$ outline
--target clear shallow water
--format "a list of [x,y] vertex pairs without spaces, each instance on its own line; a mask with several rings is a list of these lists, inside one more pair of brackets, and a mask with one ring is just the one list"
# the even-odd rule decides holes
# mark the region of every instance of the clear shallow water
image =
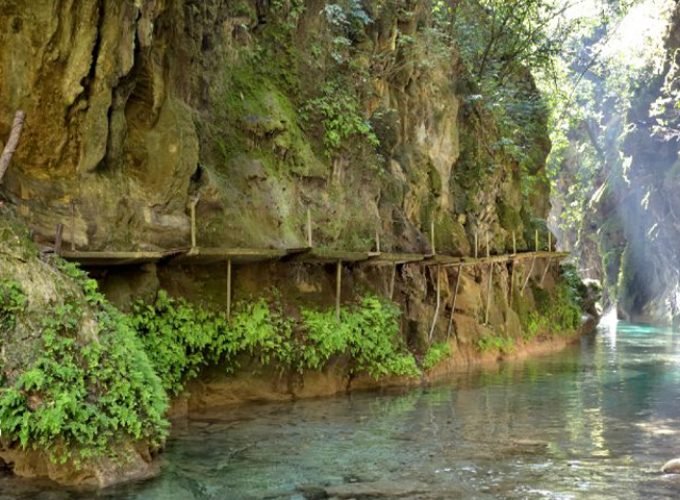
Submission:
[[[680,498],[680,476],[658,474],[658,469],[668,459],[680,456],[680,331],[620,324],[616,330],[583,339],[580,345],[556,355],[462,375],[435,387],[390,393],[358,393],[350,396],[282,404],[247,405],[192,421],[175,431],[162,458],[163,474],[155,480],[99,493],[96,498],[153,499],[177,499],[302,498],[324,487],[347,497],[373,491],[392,497],[401,493],[406,498],[541,498],[558,499]],[[93,494],[82,494],[6,478],[0,480],[0,500],[93,498]]]

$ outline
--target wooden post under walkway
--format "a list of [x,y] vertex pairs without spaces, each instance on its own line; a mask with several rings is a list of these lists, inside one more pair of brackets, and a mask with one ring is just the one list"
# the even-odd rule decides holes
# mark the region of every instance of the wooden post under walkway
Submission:
[[428,341],[431,343],[434,332],[436,325],[439,313],[441,300],[441,291],[440,266],[436,266],[436,305],[434,315],[428,337]]
[[463,267],[459,265],[457,269],[457,274],[451,308],[447,332],[447,341],[450,337],[452,329],[457,297],[461,276],[462,268]]
[[227,263],[227,308],[226,312],[228,321],[230,319],[231,311],[232,287],[232,260],[228,258]]
[[340,318],[341,297],[342,277],[342,261],[338,260],[336,264],[336,318],[339,322]]

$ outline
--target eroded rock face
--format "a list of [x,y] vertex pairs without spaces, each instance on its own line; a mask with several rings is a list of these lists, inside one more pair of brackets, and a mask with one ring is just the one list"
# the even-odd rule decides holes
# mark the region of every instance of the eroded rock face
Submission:
[[160,469],[159,464],[153,461],[149,450],[132,444],[120,445],[116,453],[125,460],[116,460],[109,458],[104,458],[79,464],[69,461],[63,464],[52,461],[46,453],[37,451],[9,450],[0,449],[0,462],[18,476],[30,479],[49,479],[63,485],[69,485],[95,489],[102,488],[126,482],[148,479],[157,475]]
[[[39,235],[48,240],[57,223],[68,224],[67,239],[74,239],[79,247],[97,248],[107,245],[145,247],[178,245],[188,233],[189,224],[184,214],[190,179],[198,162],[198,140],[189,107],[168,84],[168,41],[155,38],[154,24],[167,8],[164,1],[144,1],[140,2],[51,0],[36,2],[11,1],[3,6],[0,22],[3,49],[0,54],[0,116],[10,116],[15,108],[25,109],[28,118],[21,144],[6,182],[6,188]],[[2,137],[7,125],[3,117],[0,127]]]
[[[353,36],[353,50],[336,48],[337,29],[323,14],[323,2],[282,2],[276,6],[263,2],[140,0],[135,2],[60,0],[10,0],[0,12],[0,138],[5,136],[15,109],[23,108],[28,116],[22,143],[5,181],[6,190],[42,241],[52,242],[55,224],[64,223],[66,245],[73,239],[79,249],[141,249],[186,246],[189,241],[188,202],[198,194],[199,244],[206,246],[303,246],[306,209],[312,209],[318,245],[365,250],[380,231],[384,249],[423,251],[430,247],[430,223],[435,222],[438,250],[469,254],[473,234],[490,232],[492,249],[507,248],[515,230],[521,243],[532,218],[546,217],[547,185],[539,182],[530,196],[522,195],[517,164],[491,152],[477,138],[493,125],[475,106],[463,103],[464,72],[451,46],[441,54],[430,54],[429,14],[426,2],[413,2],[399,11],[389,6],[369,7],[373,21]],[[359,133],[334,152],[324,151],[322,134],[315,111],[327,88],[351,88],[358,100],[358,112],[370,122],[381,143],[377,150]],[[544,135],[536,141],[536,172],[540,172],[549,145]],[[480,177],[478,170],[492,166],[494,171]],[[399,37],[411,40],[407,51]]]

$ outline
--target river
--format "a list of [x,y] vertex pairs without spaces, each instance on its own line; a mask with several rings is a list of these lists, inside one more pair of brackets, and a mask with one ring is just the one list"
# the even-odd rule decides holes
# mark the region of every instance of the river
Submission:
[[680,498],[680,477],[657,472],[665,460],[680,456],[680,331],[619,323],[617,327],[581,339],[581,343],[558,354],[465,373],[432,387],[395,392],[364,392],[341,397],[285,403],[248,405],[195,419],[175,430],[162,457],[162,475],[153,481],[85,495],[14,479],[0,479],[0,500],[35,499],[63,500],[87,498],[168,500],[264,498],[289,499],[321,498],[328,494],[350,499],[370,495],[411,498],[626,499]]

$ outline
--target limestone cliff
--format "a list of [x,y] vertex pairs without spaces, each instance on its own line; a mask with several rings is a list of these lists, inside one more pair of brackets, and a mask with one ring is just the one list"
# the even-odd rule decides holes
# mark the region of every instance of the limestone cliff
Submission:
[[[24,138],[5,182],[5,191],[18,206],[39,240],[52,241],[56,223],[65,223],[64,241],[74,239],[78,249],[142,249],[186,246],[189,241],[188,202],[198,194],[199,245],[303,246],[304,215],[309,207],[322,245],[366,250],[379,230],[385,249],[426,250],[431,220],[436,221],[439,251],[468,253],[473,232],[490,233],[494,250],[509,246],[509,231],[516,230],[521,239],[532,218],[546,217],[546,184],[534,186],[531,198],[521,194],[519,167],[490,148],[495,127],[468,98],[466,79],[453,46],[434,38],[427,2],[377,2],[360,9],[365,23],[344,4],[291,1],[276,2],[147,0],[86,2],[62,0],[34,2],[10,0],[0,12],[0,137],[6,137],[15,108],[23,108],[28,116]],[[539,148],[534,172],[541,178],[542,160],[549,146],[544,136],[530,146]]]

